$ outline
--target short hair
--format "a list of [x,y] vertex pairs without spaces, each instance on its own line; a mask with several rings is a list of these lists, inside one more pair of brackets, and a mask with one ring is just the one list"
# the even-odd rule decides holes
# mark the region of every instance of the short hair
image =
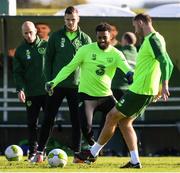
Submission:
[[135,45],[137,40],[136,35],[134,33],[130,32],[125,32],[122,37],[126,40],[127,40],[128,43],[131,44]]
[[135,21],[142,20],[145,24],[152,23],[152,19],[151,18],[148,14],[140,13],[141,14],[137,14],[134,18],[133,20]]
[[106,31],[110,32],[111,30],[111,25],[107,23],[102,23],[96,26],[96,33],[102,31]]
[[49,27],[50,27],[48,23],[44,22],[37,22],[36,21],[35,26],[40,25],[45,25]]
[[66,8],[65,13],[66,14],[70,14],[77,13],[78,15],[78,10],[74,7],[72,6],[70,6]]

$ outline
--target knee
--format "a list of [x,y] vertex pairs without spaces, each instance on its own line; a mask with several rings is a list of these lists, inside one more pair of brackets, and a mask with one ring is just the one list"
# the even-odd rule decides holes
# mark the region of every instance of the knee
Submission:
[[118,125],[121,130],[127,130],[133,128],[132,123],[125,120],[122,120],[118,122]]
[[109,112],[106,117],[106,122],[113,122],[116,123],[114,122],[118,123],[119,119],[119,115],[118,112]]

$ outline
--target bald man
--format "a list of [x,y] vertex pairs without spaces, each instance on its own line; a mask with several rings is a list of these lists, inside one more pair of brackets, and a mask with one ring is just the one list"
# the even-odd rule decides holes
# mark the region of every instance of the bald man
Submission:
[[31,21],[27,21],[22,24],[22,34],[24,41],[17,47],[13,61],[13,74],[19,101],[25,104],[26,108],[27,116],[28,133],[29,149],[28,162],[34,157],[37,145],[37,135],[39,114],[42,107],[43,110],[45,109],[46,95],[44,88],[45,80],[43,73],[43,66],[45,51],[47,46],[47,42],[45,40],[41,40],[37,35],[37,30],[34,25]]

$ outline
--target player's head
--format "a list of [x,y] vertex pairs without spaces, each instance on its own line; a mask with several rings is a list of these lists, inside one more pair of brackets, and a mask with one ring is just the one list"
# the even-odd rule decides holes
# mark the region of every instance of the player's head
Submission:
[[97,24],[96,31],[96,35],[97,43],[99,47],[99,48],[104,50],[104,49],[108,48],[109,44],[110,46],[111,37],[111,33],[110,35],[111,29],[111,25],[110,25],[107,23],[102,23],[98,25]]
[[40,23],[35,23],[35,26],[37,30],[37,34],[41,39],[48,40],[50,31],[51,31],[50,26],[46,23],[38,22]]
[[140,34],[140,35],[143,34],[144,29],[146,29],[148,27],[152,25],[152,20],[150,16],[146,14],[141,13],[137,15],[136,15],[133,20],[133,25],[135,28],[135,33]]
[[136,35],[134,33],[130,32],[125,32],[122,36],[121,40],[121,44],[122,46],[131,45],[135,45],[137,40]]
[[71,6],[70,6],[66,8],[64,18],[65,24],[67,31],[72,32],[76,31],[77,29],[80,18],[79,19],[78,11],[75,7]]
[[115,25],[111,25],[111,40],[117,39],[116,38],[118,34],[118,30],[116,26]]
[[23,23],[22,26],[22,34],[25,40],[29,43],[33,43],[36,39],[37,30],[33,22],[29,21],[27,21]]

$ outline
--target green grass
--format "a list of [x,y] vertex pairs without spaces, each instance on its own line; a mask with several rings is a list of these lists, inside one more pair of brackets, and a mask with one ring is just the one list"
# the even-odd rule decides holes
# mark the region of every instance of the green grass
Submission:
[[[51,168],[48,166],[47,161],[43,163],[39,164],[32,164],[25,161],[13,162],[8,162],[5,157],[1,156],[0,159],[0,172],[180,172],[180,158],[178,157],[141,157],[141,160],[143,167],[142,169],[123,169],[117,168],[121,165],[125,163],[130,159],[126,157],[99,157],[97,161],[94,163],[90,165],[82,164],[73,164],[72,161],[72,157],[67,158],[69,159],[67,165],[63,168]],[[26,159],[25,157],[22,159]]]

